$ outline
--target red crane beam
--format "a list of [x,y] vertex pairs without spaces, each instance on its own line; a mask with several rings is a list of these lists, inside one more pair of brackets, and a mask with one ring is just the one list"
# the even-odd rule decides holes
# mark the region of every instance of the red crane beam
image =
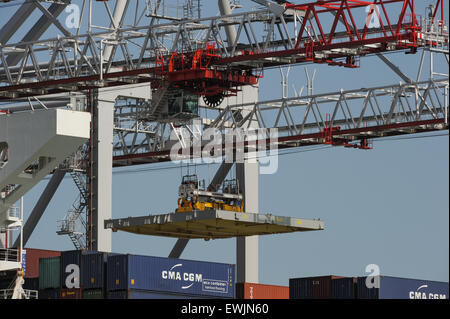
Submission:
[[[156,58],[153,66],[106,73],[75,77],[70,72],[57,79],[41,80],[33,82],[0,86],[0,101],[57,93],[85,90],[90,88],[119,86],[134,83],[152,82],[156,83],[163,80],[179,88],[189,90],[195,94],[207,96],[217,94],[233,94],[241,86],[256,84],[259,78],[254,71],[268,67],[307,62],[322,63],[353,68],[358,67],[358,57],[374,53],[408,49],[411,53],[415,53],[418,47],[426,43],[419,41],[421,27],[415,13],[414,0],[382,0],[366,1],[344,0],[340,1],[330,0],[297,5],[286,5],[287,10],[301,11],[300,16],[304,17],[294,38],[292,47],[288,48],[257,49],[236,52],[235,56],[228,56],[224,51],[212,50],[210,46],[203,50],[180,53],[170,53],[168,57]],[[169,69],[173,54],[181,55],[181,68]],[[360,13],[361,8],[369,8],[363,25],[358,25],[356,15]],[[443,18],[443,0],[437,0],[433,16],[437,14],[439,7]],[[370,24],[371,18],[375,16],[380,25],[373,29]],[[208,62],[199,68],[195,59],[206,58]],[[334,18],[330,20],[325,13],[332,13]],[[212,77],[218,80],[208,87]],[[340,25],[344,25],[344,30],[337,30]],[[310,30],[319,30],[313,35]],[[247,23],[245,18],[242,23]]]

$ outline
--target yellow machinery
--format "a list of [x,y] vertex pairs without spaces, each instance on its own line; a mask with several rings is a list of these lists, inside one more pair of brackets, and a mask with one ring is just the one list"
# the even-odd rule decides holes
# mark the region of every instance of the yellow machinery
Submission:
[[242,212],[244,211],[242,195],[239,192],[238,184],[236,180],[226,180],[222,186],[222,192],[213,192],[204,188],[204,181],[200,182],[197,175],[188,175],[183,177],[182,183],[179,188],[178,209],[177,207],[176,212],[188,212],[196,210],[202,211],[209,210],[222,210],[238,212]]

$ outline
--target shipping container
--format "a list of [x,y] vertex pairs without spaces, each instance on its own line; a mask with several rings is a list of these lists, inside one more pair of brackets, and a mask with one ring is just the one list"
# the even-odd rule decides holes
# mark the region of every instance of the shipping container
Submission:
[[332,295],[333,287],[332,287],[334,279],[339,279],[344,277],[334,276],[319,276],[315,277],[311,277],[290,279],[290,299],[331,299]]
[[61,257],[51,257],[47,258],[39,258],[39,289],[60,288],[60,262]]
[[105,299],[105,293],[103,289],[94,289],[92,290],[83,290],[82,293],[82,299]]
[[294,279],[289,279],[289,293],[290,299],[311,299],[311,281],[307,278],[296,278]]
[[59,299],[60,291],[60,289],[45,289],[43,290],[39,290],[38,293],[38,299]]
[[23,289],[28,290],[39,290],[39,279],[38,277],[36,278],[25,278],[24,280]]
[[60,292],[60,296],[59,294],[60,299],[82,299],[82,290],[80,289],[61,289]]
[[146,290],[135,290],[131,290],[119,291],[112,291],[108,292],[108,296],[107,299],[210,299],[215,297],[196,295],[179,294],[163,292],[150,291]]
[[289,299],[289,287],[287,286],[267,285],[263,284],[247,283],[236,283],[236,299]]
[[71,251],[67,251],[61,252],[61,288],[77,289],[81,288],[81,262],[82,250],[73,250]]
[[356,293],[356,278],[350,277],[348,278],[343,278],[333,279],[332,282],[332,298],[335,299],[355,299]]
[[57,251],[40,249],[26,248],[25,251],[26,252],[25,256],[24,268],[25,278],[34,278],[39,276],[39,258],[57,257],[61,255],[61,252]]
[[81,259],[81,289],[104,289],[106,280],[106,267],[107,257],[113,254],[101,252],[87,252],[82,254]]
[[358,277],[357,284],[357,298],[360,299],[449,299],[449,282],[442,282],[422,280],[402,278],[387,276],[375,276],[373,277]]
[[156,257],[129,255],[117,255],[108,257],[107,268],[107,287],[108,291],[133,289],[136,290],[148,290],[155,291],[181,293],[189,295],[206,295],[224,298],[234,298],[235,294],[234,280],[235,278],[235,269],[234,265],[227,264],[176,259]]

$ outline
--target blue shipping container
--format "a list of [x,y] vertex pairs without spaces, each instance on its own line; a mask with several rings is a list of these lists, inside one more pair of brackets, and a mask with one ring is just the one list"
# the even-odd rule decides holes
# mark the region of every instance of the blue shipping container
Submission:
[[104,288],[106,278],[106,265],[108,253],[98,252],[85,252],[81,257],[81,287],[84,289],[100,289]]
[[126,291],[116,291],[108,292],[107,299],[210,299],[211,297],[195,295],[190,295],[174,294],[159,292],[150,291],[136,290],[130,290]]
[[180,293],[191,295],[205,295],[214,296],[222,298],[234,298],[235,294],[234,280],[235,278],[235,269],[234,265],[218,263],[204,262],[176,259],[156,257],[129,255],[117,255],[108,257],[107,268],[107,291],[136,289],[137,290],[145,290]]
[[449,283],[445,282],[441,282],[422,280],[402,278],[386,276],[376,276],[368,279],[374,284],[379,284],[379,288],[375,287],[371,288],[367,287],[366,282],[367,277],[358,277],[357,299],[449,299]]
[[61,252],[61,288],[77,289],[81,288],[80,284],[81,278],[81,261],[82,251],[78,250],[71,251],[67,251]]

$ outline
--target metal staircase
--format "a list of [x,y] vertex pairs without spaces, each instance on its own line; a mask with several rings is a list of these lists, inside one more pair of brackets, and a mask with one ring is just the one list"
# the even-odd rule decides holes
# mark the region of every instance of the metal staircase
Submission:
[[83,218],[83,211],[79,209],[75,208],[68,211],[64,219],[59,221],[58,222],[58,226],[57,235],[67,235],[70,239],[77,250],[81,250],[86,248],[86,241],[84,229],[86,229],[85,222]]
[[71,172],[70,174],[79,191],[80,191],[82,203],[85,205],[83,206],[87,205],[88,199],[88,192],[87,188],[86,183],[83,179],[82,174],[79,172]]
[[169,89],[168,86],[164,86],[158,93],[153,95],[154,97],[151,106],[152,106],[148,116],[149,121],[150,120],[154,120],[159,119],[167,115],[168,114],[164,114],[165,109],[167,109],[168,102],[169,96],[168,98],[168,93]]
[[[63,220],[58,220],[57,231],[57,235],[68,235],[76,250],[81,250],[86,249],[86,222],[85,218],[88,205],[89,195],[87,176],[83,167],[84,156],[74,156],[78,158],[70,167],[70,175],[80,193],[66,214]],[[84,152],[82,149],[78,151],[79,155]]]

